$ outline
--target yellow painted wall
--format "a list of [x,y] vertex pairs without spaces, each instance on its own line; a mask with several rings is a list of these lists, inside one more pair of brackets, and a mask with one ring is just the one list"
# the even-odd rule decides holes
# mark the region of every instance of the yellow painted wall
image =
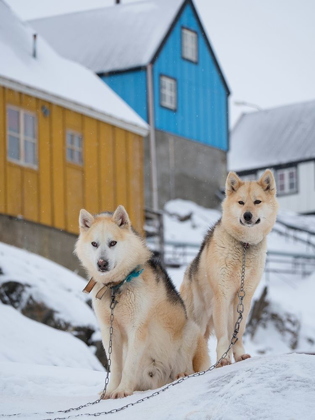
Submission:
[[[84,207],[93,214],[103,211],[113,211],[120,203],[125,206],[136,229],[142,232],[144,220],[143,161],[143,140],[140,136],[50,103],[0,86],[0,213],[16,216],[22,216],[26,219],[73,233],[78,233],[78,220],[79,210]],[[6,105],[12,105],[33,112],[37,119],[38,145],[38,169],[27,168],[7,160],[7,134]],[[83,166],[67,162],[66,157],[66,130],[78,131],[83,137]],[[42,109],[44,105],[49,111],[49,116],[44,116]]]

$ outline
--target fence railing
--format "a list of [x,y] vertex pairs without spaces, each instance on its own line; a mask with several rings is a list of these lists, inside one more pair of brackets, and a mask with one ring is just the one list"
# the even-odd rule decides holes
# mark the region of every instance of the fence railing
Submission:
[[[306,253],[276,250],[269,250],[267,253],[267,257],[265,271],[267,273],[298,274],[304,277],[315,271],[315,255]],[[201,244],[187,242],[165,241],[164,244],[164,262],[167,267],[178,267],[188,265],[197,254]],[[154,244],[148,240],[149,247],[154,250]]]

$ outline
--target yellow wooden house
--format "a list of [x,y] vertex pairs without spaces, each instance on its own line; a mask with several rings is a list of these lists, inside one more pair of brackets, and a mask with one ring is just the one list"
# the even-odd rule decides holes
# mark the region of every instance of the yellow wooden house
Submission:
[[12,216],[74,234],[78,233],[78,217],[80,208],[85,208],[90,212],[113,211],[117,205],[124,204],[136,229],[142,230],[144,218],[143,161],[143,138],[148,132],[148,126],[133,110],[93,73],[79,65],[62,58],[53,51],[45,41],[35,35],[31,28],[21,24],[8,6],[0,0],[0,52],[1,56],[0,67],[0,214]]

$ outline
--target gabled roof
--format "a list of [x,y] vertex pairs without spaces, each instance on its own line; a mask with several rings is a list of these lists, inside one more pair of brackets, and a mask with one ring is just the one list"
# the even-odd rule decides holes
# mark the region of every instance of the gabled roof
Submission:
[[73,60],[87,67],[98,74],[129,70],[145,66],[153,62],[161,46],[187,3],[191,4],[204,34],[207,43],[227,91],[229,90],[214,53],[191,0],[147,0],[127,4],[123,4],[91,10],[33,20],[29,21],[36,31],[46,38],[53,47],[63,56]]
[[33,58],[33,38],[34,30],[27,25],[21,22],[4,1],[0,0],[0,85],[8,87],[49,101],[132,131],[143,135],[147,134],[148,126],[126,103],[91,71],[78,64],[60,57],[41,37],[37,37],[37,57]]
[[310,101],[251,113],[243,115],[238,122],[232,132],[230,138],[230,150],[228,155],[229,169],[237,171],[241,171],[269,167],[311,159],[315,159],[315,101]]

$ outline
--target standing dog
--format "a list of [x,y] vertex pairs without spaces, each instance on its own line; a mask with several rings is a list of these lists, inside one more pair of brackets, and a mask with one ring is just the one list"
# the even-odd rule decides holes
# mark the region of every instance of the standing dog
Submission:
[[[266,170],[258,181],[250,181],[244,182],[233,172],[229,173],[226,183],[226,197],[223,203],[223,212],[222,217],[206,236],[196,257],[187,269],[181,286],[180,293],[185,303],[189,319],[193,319],[200,327],[204,336],[207,340],[214,329],[217,340],[217,361],[228,347],[230,342],[238,315],[237,311],[238,299],[237,293],[239,289],[241,276],[244,244],[249,244],[246,252],[245,291],[243,320],[239,331],[237,343],[233,347],[234,361],[240,361],[250,357],[245,351],[242,339],[253,295],[258,285],[264,270],[266,254],[266,237],[274,225],[278,209],[274,176],[270,170]],[[230,353],[227,358],[222,360],[220,366],[232,363]]]
[[207,369],[210,364],[206,341],[200,332],[199,328],[192,320],[188,320],[183,302],[166,272],[157,260],[153,259],[151,253],[140,236],[132,229],[128,215],[123,207],[119,206],[114,213],[104,213],[93,216],[85,210],[81,210],[79,220],[80,232],[75,251],[89,275],[96,283],[92,289],[93,305],[100,326],[104,348],[108,350],[109,340],[111,288],[116,287],[116,298],[118,302],[114,310],[112,370],[106,398],[120,398],[130,395],[136,390],[145,390],[160,387],[181,376]]

